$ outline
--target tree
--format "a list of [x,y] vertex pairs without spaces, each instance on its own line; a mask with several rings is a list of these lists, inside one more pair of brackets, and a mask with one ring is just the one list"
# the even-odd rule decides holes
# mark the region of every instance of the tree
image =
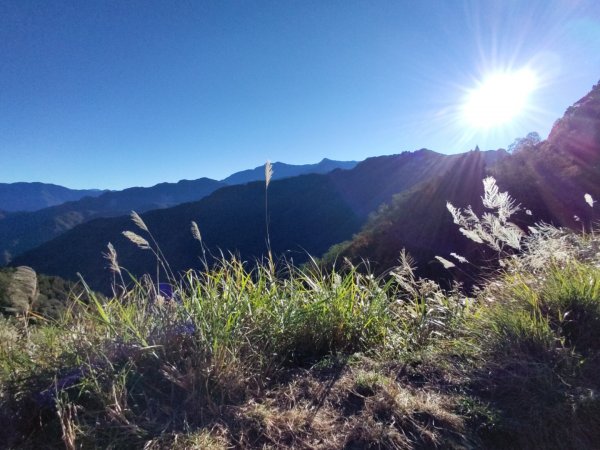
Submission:
[[541,142],[541,138],[537,132],[530,132],[525,137],[521,138],[517,138],[510,144],[508,148],[508,152],[513,154],[521,151],[526,148],[530,148]]

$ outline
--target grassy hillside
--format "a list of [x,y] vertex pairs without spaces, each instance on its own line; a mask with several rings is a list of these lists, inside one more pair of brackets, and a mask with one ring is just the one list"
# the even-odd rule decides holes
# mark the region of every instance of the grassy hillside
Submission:
[[[0,319],[0,424],[0,441],[9,448],[187,448],[411,449],[434,448],[597,449],[600,443],[600,240],[591,223],[598,207],[584,193],[599,199],[597,109],[599,85],[558,123],[548,140],[488,165],[497,154],[475,152],[446,158],[427,151],[365,161],[350,172],[292,178],[271,183],[266,211],[264,183],[222,189],[201,201],[133,217],[97,220],[79,227],[28,256],[38,264],[84,272],[84,277],[99,285],[112,278],[114,297],[104,300],[88,290],[86,303],[76,300],[58,317],[29,321],[26,314]],[[368,221],[366,228],[340,249],[357,259],[376,249],[381,258],[371,265],[340,258],[325,267],[312,259],[300,267],[294,251],[302,241],[313,254],[358,229],[370,207],[388,201],[401,185],[404,191]],[[469,289],[443,282],[439,274],[470,274],[458,263],[444,259],[461,248],[473,273],[487,272],[485,278],[471,278]],[[254,264],[249,257],[266,253],[265,215],[269,217],[273,254],[289,254],[287,264],[269,256]],[[431,277],[419,277],[411,257],[399,248],[403,241],[419,259],[433,258]],[[583,233],[532,221],[549,218],[567,226],[582,225]],[[104,244],[124,228],[131,232],[115,243],[118,252]],[[514,187],[526,209],[519,210],[507,190]],[[161,286],[151,276],[129,277],[137,273],[160,271]],[[218,246],[242,255],[218,257]],[[434,169],[436,174],[424,182],[420,172]],[[180,271],[195,264],[206,269]],[[84,256],[82,265],[70,250]],[[190,233],[192,219],[200,225]],[[397,180],[400,167],[407,177]]]
[[458,290],[444,291],[432,280],[416,278],[406,258],[386,276],[378,279],[349,266],[325,273],[314,267],[300,270],[291,266],[276,274],[270,265],[251,266],[230,258],[206,273],[189,272],[168,291],[157,292],[146,280],[111,300],[78,306],[61,320],[31,327],[21,320],[0,320],[0,421],[0,441],[10,448],[276,448],[378,448],[387,449],[440,448],[597,448],[600,438],[599,362],[600,358],[600,242],[595,235],[581,235],[545,227],[527,239],[522,254],[505,259],[504,266],[471,297]]

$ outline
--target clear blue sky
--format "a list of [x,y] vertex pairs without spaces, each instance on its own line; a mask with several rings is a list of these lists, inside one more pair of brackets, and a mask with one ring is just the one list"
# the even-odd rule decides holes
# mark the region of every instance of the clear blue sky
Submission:
[[[372,1],[283,0],[263,1],[235,0],[193,1],[51,1],[1,0],[0,5],[0,182],[45,181],[77,188],[118,188],[206,176],[216,178],[272,160],[294,163],[316,162],[324,157],[347,160],[426,147],[446,154],[469,150],[477,144],[483,149],[507,147],[514,138],[535,130],[545,137],[555,119],[600,80],[600,3],[596,0],[508,0],[488,1],[438,0]],[[492,70],[533,66],[543,82],[530,101],[535,111],[505,129],[485,133],[468,129],[456,116],[466,90]]]

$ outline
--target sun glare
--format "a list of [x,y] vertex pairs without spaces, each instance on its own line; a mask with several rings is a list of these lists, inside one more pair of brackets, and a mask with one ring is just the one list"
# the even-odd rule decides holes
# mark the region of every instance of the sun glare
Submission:
[[468,124],[476,128],[487,129],[508,124],[528,109],[530,94],[536,89],[538,82],[535,73],[529,69],[522,69],[517,71],[495,73],[490,75],[485,79],[474,89],[469,92],[465,101],[463,108],[464,117]]

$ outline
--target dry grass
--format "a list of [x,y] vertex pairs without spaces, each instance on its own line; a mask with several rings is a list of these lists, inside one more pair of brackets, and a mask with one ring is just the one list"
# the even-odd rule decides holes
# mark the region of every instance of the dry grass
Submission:
[[452,412],[456,407],[454,399],[437,391],[418,389],[405,385],[379,372],[369,372],[365,385],[365,372],[360,368],[341,366],[332,371],[310,370],[296,373],[291,381],[272,390],[258,402],[254,399],[236,409],[236,420],[241,430],[230,439],[243,448],[297,448],[301,449],[372,448],[408,449],[447,446],[454,441],[455,448],[461,448],[465,429],[464,419]]

